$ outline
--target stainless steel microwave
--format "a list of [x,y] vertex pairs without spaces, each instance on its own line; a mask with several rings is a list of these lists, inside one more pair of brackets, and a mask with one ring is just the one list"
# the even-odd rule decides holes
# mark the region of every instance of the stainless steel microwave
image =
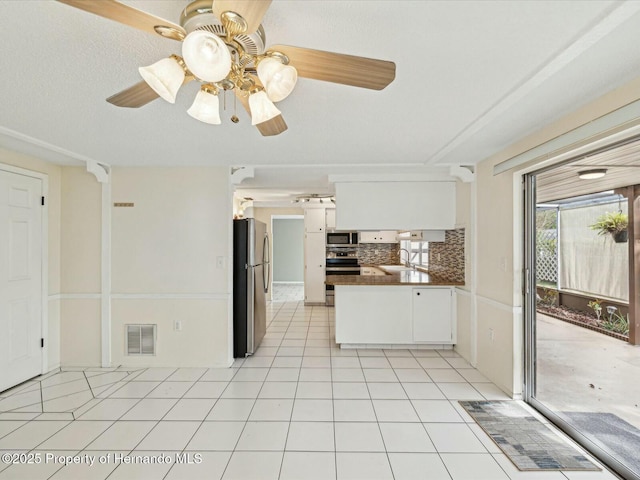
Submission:
[[327,246],[341,246],[358,245],[358,232],[328,232],[327,235]]

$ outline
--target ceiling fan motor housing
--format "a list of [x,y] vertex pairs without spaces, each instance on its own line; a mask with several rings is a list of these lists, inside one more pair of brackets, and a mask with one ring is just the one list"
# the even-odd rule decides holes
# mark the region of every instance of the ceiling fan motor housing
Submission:
[[[225,41],[227,33],[224,27],[213,12],[211,0],[196,0],[188,5],[182,12],[180,20],[180,25],[186,30],[187,34],[197,30],[206,30],[220,37]],[[232,39],[236,42],[250,55],[260,55],[265,51],[266,36],[263,28],[261,24],[254,33],[237,35]]]

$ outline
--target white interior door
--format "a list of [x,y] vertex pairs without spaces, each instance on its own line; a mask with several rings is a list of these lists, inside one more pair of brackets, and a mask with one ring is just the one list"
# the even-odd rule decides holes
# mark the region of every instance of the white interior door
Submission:
[[42,328],[42,208],[41,203],[42,183],[40,179],[0,170],[0,392],[41,373],[43,351],[41,346]]

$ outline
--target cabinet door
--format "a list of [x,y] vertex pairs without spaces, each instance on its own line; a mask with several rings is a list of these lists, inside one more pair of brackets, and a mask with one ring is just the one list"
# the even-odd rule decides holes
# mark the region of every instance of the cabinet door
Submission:
[[358,344],[412,344],[411,305],[411,288],[396,286],[365,286],[337,285],[335,292],[335,331],[337,343]]
[[358,239],[359,243],[374,243],[377,241],[376,237],[378,236],[379,232],[375,231],[361,231],[363,232],[359,232],[359,234]]
[[305,276],[304,280],[305,302],[310,303],[325,303],[325,266],[326,258],[325,233],[307,233],[305,236]]
[[380,242],[383,243],[396,243],[397,241],[397,231],[380,231],[379,234]]
[[336,209],[334,208],[327,208],[326,211],[326,228],[329,229],[335,229],[336,223]]
[[307,208],[304,215],[305,233],[325,233],[325,208]]
[[413,338],[414,342],[449,344],[453,342],[452,317],[452,304],[453,292],[451,288],[441,288],[431,287],[429,288],[413,288],[412,310],[413,324]]
[[363,232],[359,232],[359,243],[397,243],[397,231],[365,231]]

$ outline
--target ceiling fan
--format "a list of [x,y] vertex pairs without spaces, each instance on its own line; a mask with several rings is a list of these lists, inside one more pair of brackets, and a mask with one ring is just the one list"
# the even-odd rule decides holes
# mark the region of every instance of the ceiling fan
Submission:
[[[188,112],[193,117],[206,123],[220,124],[218,93],[232,89],[252,118],[252,122],[264,136],[278,135],[288,128],[275,103],[283,99],[293,90],[298,76],[313,79],[377,90],[384,88],[395,79],[395,63],[388,61],[283,45],[275,45],[265,49],[266,36],[261,22],[272,0],[195,0],[183,10],[178,25],[114,0],[57,0],[60,2],[147,32],[182,42],[182,56],[172,55],[139,70],[144,80],[108,98],[107,102],[120,107],[138,108],[159,97],[173,103],[180,86],[194,80],[201,82],[201,88]],[[230,119],[237,124],[238,118],[234,115]]]

